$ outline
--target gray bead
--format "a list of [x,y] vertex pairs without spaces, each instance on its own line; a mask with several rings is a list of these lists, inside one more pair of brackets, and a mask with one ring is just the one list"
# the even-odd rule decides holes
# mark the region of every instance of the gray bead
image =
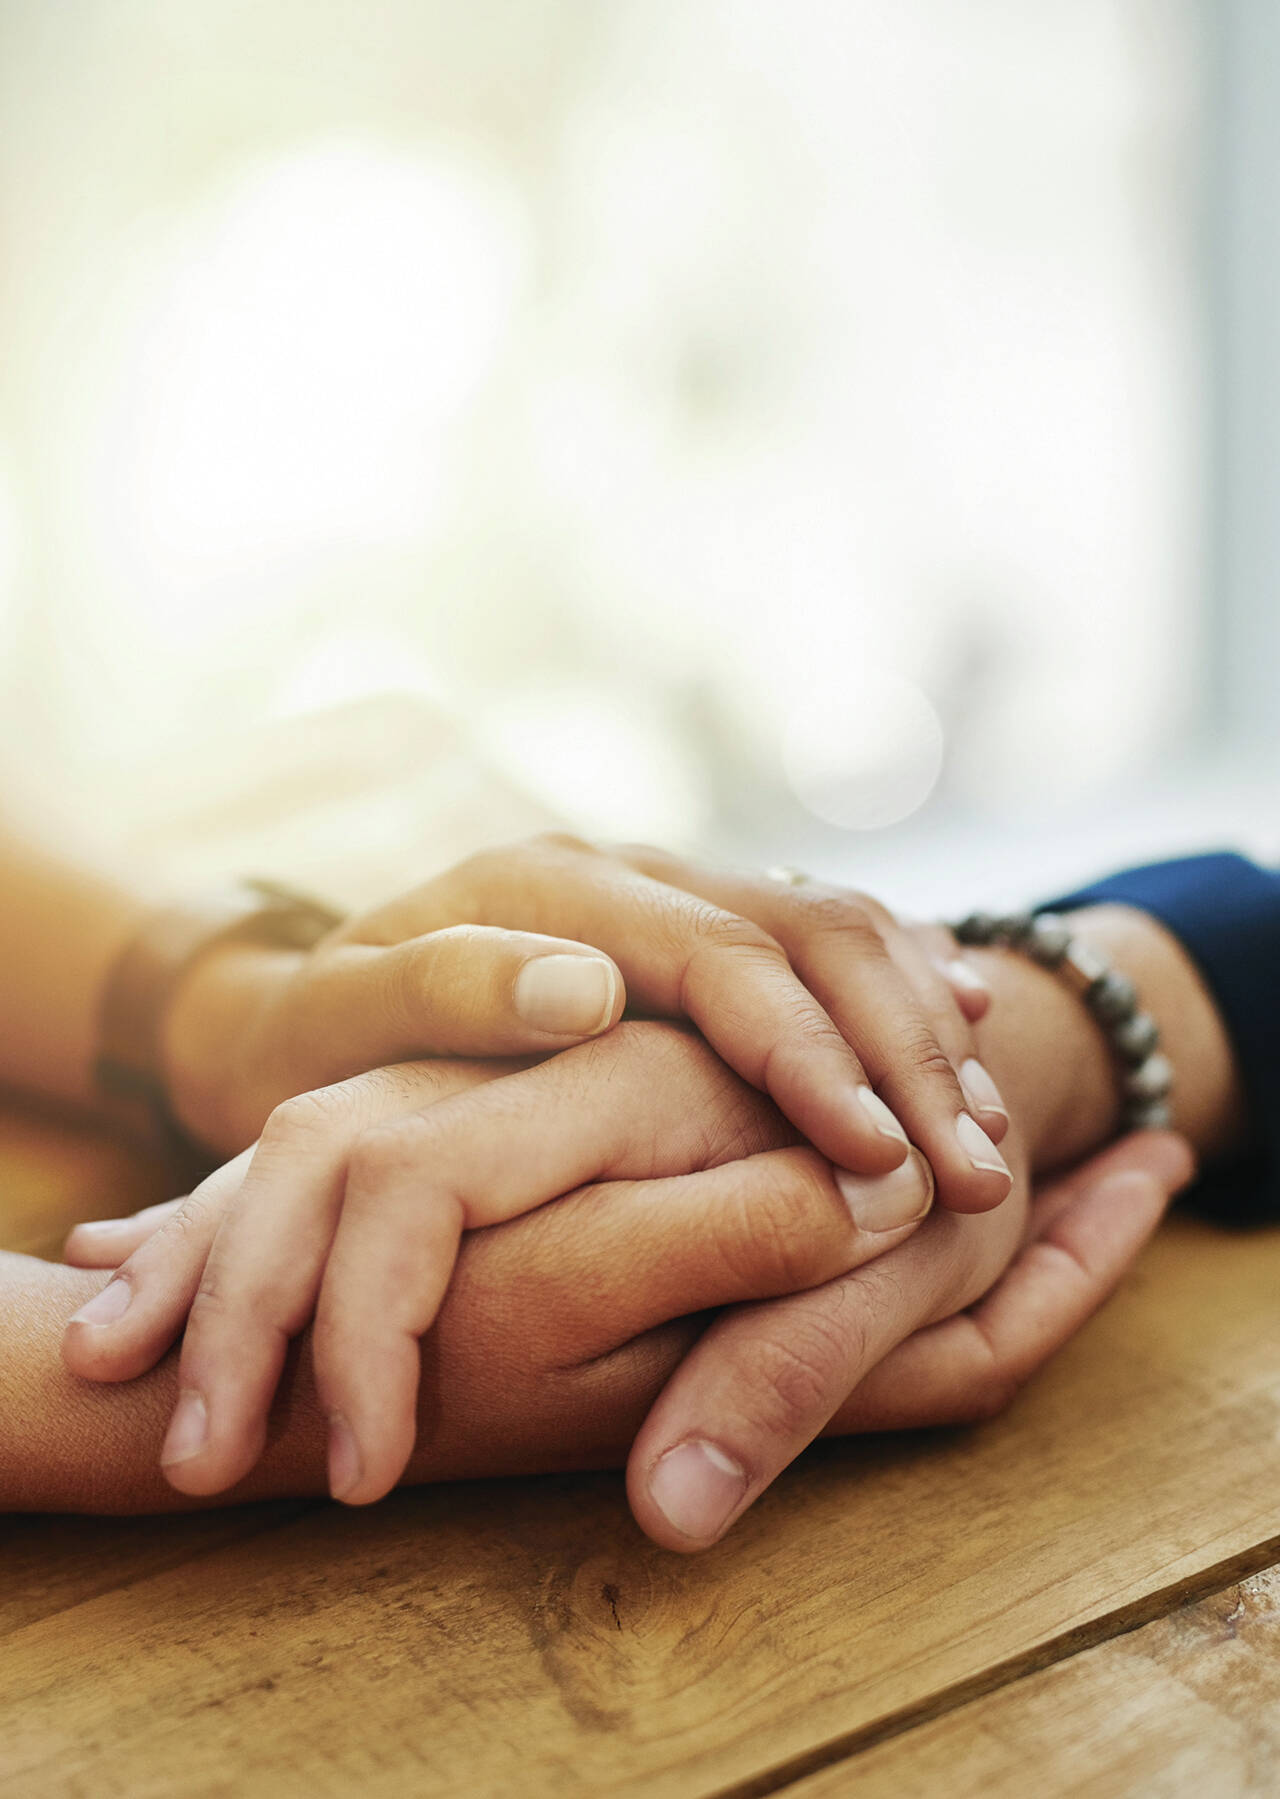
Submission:
[[997,921],[990,913],[975,913],[968,916],[955,927],[954,935],[960,944],[974,946],[988,946],[995,940]]
[[1138,1101],[1156,1101],[1164,1099],[1172,1089],[1174,1080],[1174,1070],[1168,1058],[1157,1051],[1151,1055],[1138,1067],[1127,1074],[1124,1080],[1124,1091],[1129,1098]]
[[1118,1025],[1131,1019],[1137,1011],[1137,992],[1132,980],[1120,973],[1111,969],[1090,990],[1086,997],[1090,1009],[1099,1021],[1106,1026]]
[[997,921],[997,935],[1003,941],[1016,948],[1026,948],[1032,936],[1035,925],[1035,918],[1027,912],[1000,917]]
[[1070,930],[1062,919],[1052,914],[1041,914],[1032,921],[1031,929],[1026,941],[1026,948],[1033,959],[1044,966],[1055,967],[1061,962],[1071,944],[1072,939]]
[[1159,1041],[1159,1029],[1154,1019],[1146,1012],[1138,1012],[1131,1018],[1117,1026],[1113,1033],[1113,1041],[1122,1059],[1131,1064],[1140,1064],[1157,1049]]
[[1173,1118],[1171,1107],[1164,1099],[1132,1103],[1124,1109],[1123,1126],[1129,1130],[1164,1130],[1172,1128]]

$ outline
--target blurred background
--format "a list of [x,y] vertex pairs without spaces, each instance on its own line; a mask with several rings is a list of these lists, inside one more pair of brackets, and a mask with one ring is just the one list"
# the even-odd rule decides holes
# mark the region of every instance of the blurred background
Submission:
[[1280,445],[1280,10],[1261,0],[561,0],[0,0],[0,759],[13,805],[136,863],[188,879],[235,862],[356,892],[436,867],[474,843],[555,818],[593,835],[657,839],[743,860],[795,862],[925,909],[1042,890],[1113,861],[1228,838],[1269,854],[1280,839],[1280,511],[1270,493]]

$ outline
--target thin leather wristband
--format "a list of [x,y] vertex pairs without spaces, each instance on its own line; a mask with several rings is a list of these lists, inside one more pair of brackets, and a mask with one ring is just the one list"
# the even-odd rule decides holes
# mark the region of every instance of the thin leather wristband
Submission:
[[99,1047],[94,1066],[95,1085],[104,1106],[129,1131],[170,1156],[187,1163],[195,1152],[206,1159],[181,1129],[169,1106],[163,1061],[162,1031],[168,1006],[178,982],[198,959],[215,947],[238,943],[307,951],[344,920],[343,915],[325,903],[268,880],[253,878],[151,913],[118,958],[107,979],[100,1011]]

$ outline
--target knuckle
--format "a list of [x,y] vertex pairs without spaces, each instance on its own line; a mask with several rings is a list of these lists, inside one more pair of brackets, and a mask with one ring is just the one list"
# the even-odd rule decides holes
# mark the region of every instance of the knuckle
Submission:
[[791,902],[806,936],[813,938],[837,937],[846,948],[852,939],[861,955],[887,955],[880,925],[860,896],[835,893],[807,894],[804,889],[795,889]]
[[215,1264],[211,1258],[203,1270],[191,1304],[188,1325],[188,1329],[200,1330],[207,1324],[216,1322],[226,1317],[230,1309],[226,1289]]
[[807,1074],[806,1058],[816,1054],[837,1056],[843,1061],[856,1058],[856,1053],[829,1018],[804,996],[791,1011],[786,1029],[773,1036],[766,1049],[760,1064],[759,1082],[771,1093]]
[[695,941],[693,954],[733,952],[739,954],[746,953],[770,962],[785,961],[785,953],[777,940],[761,927],[749,920],[706,904],[701,904],[690,910],[690,921]]
[[594,845],[572,833],[559,830],[548,830],[531,835],[521,846],[530,852],[547,854],[557,859],[566,854],[596,856],[598,852]]
[[687,866],[681,859],[661,848],[645,843],[630,841],[611,843],[608,848],[617,859],[643,873],[665,880],[672,872],[684,870]]
[[760,1093],[734,1077],[724,1082],[725,1089],[715,1108],[709,1111],[703,1122],[701,1144],[702,1166],[708,1168],[738,1161],[795,1142],[797,1134],[772,1104]]
[[909,1075],[917,1080],[942,1081],[958,1091],[958,1084],[954,1066],[939,1043],[931,1027],[922,1021],[904,1035],[899,1044],[899,1053],[902,1065]]
[[761,1389],[766,1424],[785,1437],[806,1436],[819,1429],[844,1395],[840,1376],[856,1343],[857,1332],[843,1320],[840,1327],[820,1313],[813,1313],[802,1323],[789,1320],[785,1334],[772,1335],[755,1346],[754,1364]]
[[209,1216],[209,1202],[197,1192],[189,1195],[164,1223],[158,1236],[157,1246],[178,1243],[189,1237],[203,1235]]
[[262,1143],[271,1145],[288,1144],[326,1132],[332,1128],[342,1104],[335,1088],[320,1088],[290,1097],[276,1106],[269,1116],[262,1132]]
[[830,1180],[819,1157],[811,1152],[764,1157],[735,1188],[721,1252],[752,1287],[764,1281],[781,1291],[794,1292],[812,1286],[826,1270],[835,1216],[830,1197]]
[[357,1136],[348,1154],[347,1193],[376,1192],[386,1181],[410,1166],[427,1158],[427,1144],[432,1128],[427,1119],[414,1117],[388,1120],[372,1125]]
[[[442,927],[419,940],[419,950],[429,954],[441,952],[451,953],[457,951],[467,952],[482,951],[493,942],[493,929],[473,922],[462,922]],[[414,975],[417,971],[411,968],[410,975]]]

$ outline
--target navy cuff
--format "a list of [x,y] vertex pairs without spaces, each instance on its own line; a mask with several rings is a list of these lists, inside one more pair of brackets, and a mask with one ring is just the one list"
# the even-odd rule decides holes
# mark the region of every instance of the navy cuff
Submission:
[[1181,940],[1200,970],[1216,1002],[1234,1046],[1249,1108],[1252,1141],[1248,1150],[1229,1165],[1207,1170],[1191,1197],[1193,1203],[1222,1221],[1243,1224],[1280,1221],[1280,873],[1266,870],[1235,853],[1223,852],[1154,864],[1119,873],[1052,902],[1053,911],[1110,903],[1130,905],[1151,914]]

